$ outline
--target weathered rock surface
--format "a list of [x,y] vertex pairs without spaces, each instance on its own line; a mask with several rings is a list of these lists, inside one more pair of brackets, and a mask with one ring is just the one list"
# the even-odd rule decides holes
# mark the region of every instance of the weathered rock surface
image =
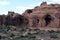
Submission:
[[42,2],[40,6],[37,6],[33,9],[28,9],[22,14],[28,18],[30,27],[51,27],[55,28],[53,27],[59,28],[60,26],[59,27],[60,23],[60,5],[58,4],[48,4],[45,2],[43,2],[43,4]]
[[10,25],[17,26],[26,27],[24,26],[29,27],[47,27],[56,28],[60,28],[59,24],[60,26],[60,4],[48,4],[45,2],[43,2],[43,4],[42,2],[40,6],[37,6],[33,9],[28,9],[21,15],[17,13],[12,12],[8,12],[8,14],[6,15],[0,15],[0,25]]
[[21,26],[27,26],[28,22],[28,19],[21,15],[17,13],[11,12],[9,11],[7,15],[0,15],[0,24],[1,26],[6,25],[19,26],[23,27]]

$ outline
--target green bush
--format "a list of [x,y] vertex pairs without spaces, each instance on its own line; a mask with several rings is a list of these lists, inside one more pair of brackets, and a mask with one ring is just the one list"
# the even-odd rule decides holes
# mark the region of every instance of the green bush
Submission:
[[52,30],[48,30],[49,33],[54,33],[56,31]]
[[6,37],[5,36],[1,36],[0,34],[0,39],[5,39]]
[[12,32],[10,36],[10,37],[14,37],[15,36]]
[[60,33],[60,30],[57,30],[56,33]]
[[53,36],[50,36],[50,38],[59,38],[55,35],[51,35]]

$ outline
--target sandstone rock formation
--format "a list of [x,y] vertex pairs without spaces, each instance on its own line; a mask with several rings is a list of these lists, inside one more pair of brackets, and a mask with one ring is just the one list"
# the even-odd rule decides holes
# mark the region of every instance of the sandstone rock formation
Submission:
[[6,25],[7,26],[8,25],[17,26],[24,27],[22,26],[27,26],[28,20],[28,19],[21,15],[17,13],[11,12],[9,11],[7,15],[0,15],[0,26]]
[[37,6],[33,9],[28,9],[23,13],[23,17],[24,16],[28,18],[30,27],[55,27],[59,28],[60,26],[59,27],[60,23],[60,5],[58,4],[48,4],[45,2],[43,2],[43,4],[42,2],[40,6]]
[[58,4],[48,4],[45,2],[43,2],[43,4],[42,2],[40,6],[37,6],[33,9],[28,9],[21,15],[17,13],[11,12],[9,11],[7,15],[0,15],[0,25],[11,25],[15,26],[26,27],[24,26],[29,27],[45,27],[49,28],[47,27],[56,28],[60,28],[59,24],[60,26],[60,5]]

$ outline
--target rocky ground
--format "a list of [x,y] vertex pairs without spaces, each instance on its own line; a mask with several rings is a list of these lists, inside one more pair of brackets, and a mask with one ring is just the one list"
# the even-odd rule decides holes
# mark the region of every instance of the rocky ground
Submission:
[[39,28],[22,28],[11,26],[7,26],[3,27],[4,26],[0,27],[0,40],[60,40],[60,30],[52,31],[54,30],[46,30],[48,31],[37,29]]

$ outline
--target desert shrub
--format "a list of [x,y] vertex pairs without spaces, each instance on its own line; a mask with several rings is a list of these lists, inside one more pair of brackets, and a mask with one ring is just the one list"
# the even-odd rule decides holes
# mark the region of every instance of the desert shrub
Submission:
[[37,38],[35,36],[30,33],[27,34],[28,38]]
[[50,38],[58,38],[56,31],[50,31]]
[[25,35],[20,35],[20,38],[27,38],[29,36],[27,35],[23,36]]
[[21,36],[19,36],[13,39],[14,40],[20,40],[21,38]]
[[16,34],[11,33],[10,37],[14,37],[15,35]]
[[5,36],[1,36],[0,34],[0,39],[5,39],[6,37]]
[[4,30],[0,28],[0,32],[1,34]]
[[56,33],[60,33],[60,30],[57,30]]
[[7,26],[7,31],[11,30],[10,29],[10,26]]
[[22,28],[18,31],[22,32],[26,32],[26,29]]
[[49,33],[54,33],[56,31],[52,30],[48,30]]
[[40,29],[35,28],[34,31],[40,31]]
[[57,35],[51,35],[50,38],[58,38]]
[[3,28],[3,29],[7,31],[8,31],[12,28],[10,27],[12,26],[8,25]]

